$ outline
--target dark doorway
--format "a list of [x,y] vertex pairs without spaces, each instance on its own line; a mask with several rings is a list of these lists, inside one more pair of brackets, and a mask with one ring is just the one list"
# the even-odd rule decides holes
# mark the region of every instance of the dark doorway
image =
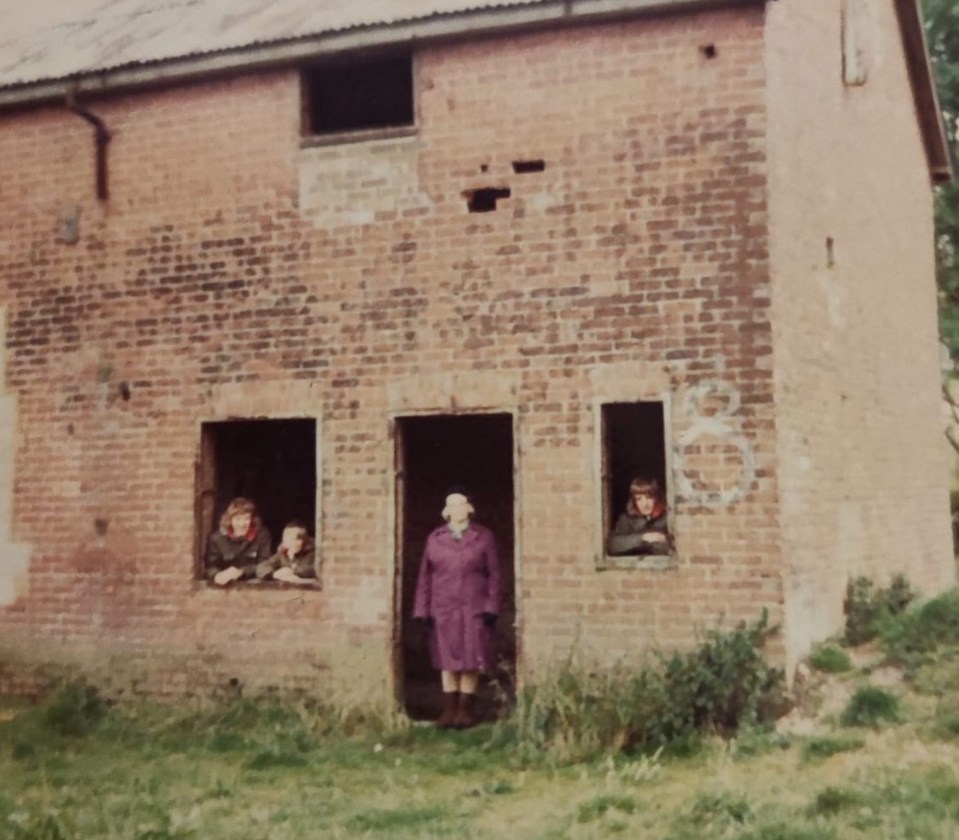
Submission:
[[441,515],[447,490],[454,486],[468,487],[476,512],[475,520],[489,528],[496,536],[501,565],[502,605],[496,631],[497,670],[487,679],[482,680],[478,700],[480,715],[492,719],[510,704],[514,696],[516,658],[515,605],[513,447],[512,415],[507,414],[449,415],[398,418],[396,422],[399,577],[396,660],[398,695],[408,714],[415,719],[431,719],[439,714],[440,694],[439,675],[430,665],[426,632],[411,619],[416,584],[424,543],[431,530],[443,524]]

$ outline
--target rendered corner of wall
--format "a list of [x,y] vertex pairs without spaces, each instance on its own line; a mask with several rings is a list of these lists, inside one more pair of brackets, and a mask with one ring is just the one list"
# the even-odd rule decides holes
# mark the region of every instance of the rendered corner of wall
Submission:
[[[0,391],[0,606],[10,604],[26,591],[30,552],[29,545],[14,542],[12,536],[12,522],[15,454],[16,450],[17,407],[15,398]],[[0,339],[2,339],[2,324],[5,320],[0,311]],[[0,340],[0,348],[5,345]]]

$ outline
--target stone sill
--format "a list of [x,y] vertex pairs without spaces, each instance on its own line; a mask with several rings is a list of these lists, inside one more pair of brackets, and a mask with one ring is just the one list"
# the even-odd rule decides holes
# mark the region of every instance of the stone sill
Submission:
[[396,126],[362,130],[341,132],[319,135],[311,135],[301,138],[300,145],[301,149],[334,146],[410,137],[415,137],[418,132],[416,126]]
[[306,584],[298,584],[275,581],[249,580],[230,583],[226,586],[221,586],[205,580],[195,580],[195,589],[202,591],[235,591],[246,590],[299,591],[322,591],[323,586],[321,582]]
[[597,571],[618,570],[666,570],[678,568],[678,561],[675,554],[668,555],[631,555],[613,556],[605,555],[597,558],[596,567]]

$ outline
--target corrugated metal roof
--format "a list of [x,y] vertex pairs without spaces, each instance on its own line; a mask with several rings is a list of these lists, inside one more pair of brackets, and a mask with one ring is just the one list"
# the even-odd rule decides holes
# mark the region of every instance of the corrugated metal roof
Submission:
[[545,0],[36,0],[32,4],[16,0],[2,0],[4,5],[19,7],[0,10],[0,88],[113,69],[226,51],[255,45],[288,41],[377,25],[386,25],[477,10],[536,5]]
[[[184,78],[191,72],[199,74],[281,59],[280,54],[299,60],[317,53],[319,42],[358,34],[370,43],[384,31],[397,30],[397,39],[419,37],[447,25],[446,33],[470,30],[474,19],[486,18],[480,29],[499,15],[499,26],[586,16],[759,4],[767,0],[0,0],[0,106],[63,96],[63,80],[86,77],[92,89],[106,89],[108,74],[116,85],[148,82],[148,78]],[[927,148],[933,181],[951,179],[952,167],[924,40],[919,0],[894,0],[901,27],[917,110]],[[136,73],[137,80],[121,78]]]

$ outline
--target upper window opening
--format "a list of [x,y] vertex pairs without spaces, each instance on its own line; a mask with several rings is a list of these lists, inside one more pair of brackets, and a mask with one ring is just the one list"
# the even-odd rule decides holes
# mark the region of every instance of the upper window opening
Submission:
[[303,71],[306,116],[305,127],[308,134],[318,135],[414,125],[412,58],[409,54],[382,57],[365,58],[310,67]]
[[666,558],[674,554],[668,498],[664,405],[661,401],[604,404],[601,408],[602,437],[604,557],[608,558]]
[[[265,420],[237,420],[204,423],[201,427],[201,450],[198,468],[197,577],[222,585],[251,582],[278,581],[319,584],[319,557],[314,551],[317,483],[316,464],[316,422],[312,419],[273,419]],[[237,570],[217,579],[218,573],[229,568]],[[280,569],[291,569],[293,577]]]

